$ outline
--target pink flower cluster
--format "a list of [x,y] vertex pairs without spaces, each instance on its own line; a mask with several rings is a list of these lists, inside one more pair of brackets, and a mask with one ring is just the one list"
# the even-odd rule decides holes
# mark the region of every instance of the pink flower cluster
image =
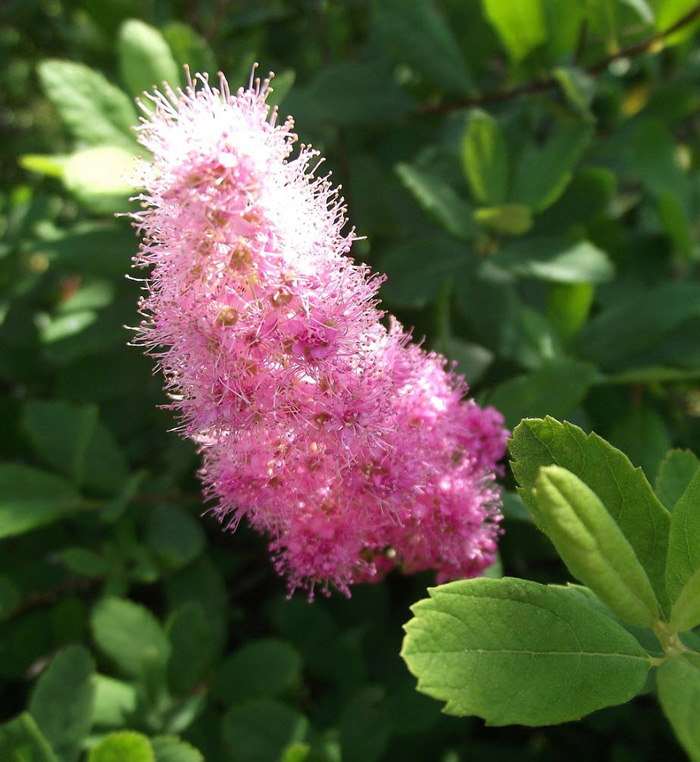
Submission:
[[290,589],[335,586],[348,595],[351,583],[380,580],[394,566],[406,572],[435,569],[439,581],[476,575],[493,562],[499,530],[499,491],[493,480],[497,461],[504,455],[506,435],[500,413],[463,398],[468,388],[440,356],[409,344],[409,336],[393,318],[386,328],[376,298],[382,279],[348,257],[354,232],[344,233],[345,208],[327,178],[316,176],[317,154],[303,144],[293,158],[293,121],[276,124],[276,112],[266,105],[269,80],[232,94],[223,75],[216,90],[202,77],[185,91],[156,92],[140,128],[140,141],[154,157],[140,166],[143,211],[133,215],[144,238],[136,264],[151,267],[137,340],[157,359],[186,434],[202,448],[205,495],[216,500],[215,514],[231,529],[243,518],[269,538],[277,570],[288,577]]

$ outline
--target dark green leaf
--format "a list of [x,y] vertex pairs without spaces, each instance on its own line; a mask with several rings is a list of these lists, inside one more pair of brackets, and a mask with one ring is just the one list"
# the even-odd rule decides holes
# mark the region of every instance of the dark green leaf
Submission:
[[443,237],[419,240],[394,248],[383,257],[380,263],[380,268],[388,274],[388,280],[382,290],[383,294],[388,301],[401,306],[418,308],[423,307],[434,300],[445,279],[469,273],[473,268],[471,250],[465,246]]
[[391,733],[391,724],[384,701],[384,693],[381,688],[370,686],[351,698],[346,704],[340,723],[340,741],[343,762],[374,762],[382,757],[387,747]]
[[346,62],[340,64],[324,67],[309,87],[307,93],[318,110],[321,118],[340,124],[353,124],[369,122],[393,121],[412,112],[416,105],[412,97],[396,85],[385,67],[362,63]]
[[88,145],[97,146],[112,145],[134,150],[135,140],[131,127],[137,123],[136,112],[130,99],[125,93],[108,82],[102,74],[80,63],[48,59],[40,63],[38,69],[39,79],[44,92],[75,139]]
[[634,467],[625,455],[594,433],[587,435],[579,428],[567,422],[561,423],[549,417],[542,419],[523,420],[515,429],[510,445],[513,472],[521,488],[521,496],[539,524],[539,511],[531,493],[541,466],[557,464],[577,475],[597,496],[623,532],[648,576],[658,600],[666,607],[667,599],[665,573],[670,515],[656,497],[642,471]]
[[215,57],[207,42],[188,25],[178,21],[172,21],[162,29],[162,33],[169,46],[177,67],[181,72],[186,64],[193,75],[197,73],[208,73],[212,75],[216,75],[217,67]]
[[600,283],[613,279],[614,267],[607,254],[588,241],[572,242],[562,238],[532,238],[505,243],[493,258],[496,263],[508,271],[520,276],[568,284]]
[[71,273],[79,272],[86,275],[120,276],[128,270],[134,251],[133,231],[124,227],[101,223],[84,223],[70,228],[67,232],[41,239],[38,243],[38,248],[50,257],[52,265],[61,271]]
[[25,466],[7,464],[0,466],[0,539],[15,536],[55,522],[73,514],[82,507],[81,500],[71,484],[65,479],[43,471]]
[[148,542],[159,557],[172,569],[177,569],[193,561],[203,550],[205,543],[205,537],[204,532],[200,524],[192,515],[176,504],[156,506],[151,512],[148,527]]
[[399,164],[396,169],[397,173],[403,184],[410,192],[427,215],[448,233],[457,237],[468,240],[474,238],[479,232],[478,227],[474,224],[473,211],[466,201],[460,198],[454,190],[439,177],[407,164]]
[[402,654],[412,673],[418,677],[418,690],[446,702],[445,713],[482,716],[490,725],[546,725],[576,719],[597,709],[628,701],[642,689],[650,664],[648,655],[622,627],[567,592],[566,588],[546,587],[530,581],[507,578],[463,580],[428,590],[431,597],[412,606],[414,617],[407,625]]
[[590,364],[573,361],[546,364],[529,374],[516,376],[498,386],[488,399],[489,403],[501,411],[505,417],[507,426],[515,426],[522,418],[543,415],[550,413],[563,417],[570,414],[583,400],[597,376],[596,368]]
[[666,580],[669,595],[674,606],[671,615],[671,620],[674,627],[683,630],[687,630],[700,624],[700,470],[696,470],[695,474],[674,507],[670,526]]
[[285,704],[264,700],[259,700],[232,707],[224,716],[222,725],[224,741],[234,758],[251,762],[270,762],[274,759],[279,759],[290,744],[305,740],[308,724],[305,717]]
[[615,305],[604,310],[587,325],[580,334],[578,346],[581,355],[606,367],[616,368],[663,364],[664,347],[685,322],[700,316],[700,287],[693,283],[666,282],[650,290],[636,291],[629,297],[620,296]]
[[263,638],[247,644],[226,658],[219,667],[212,688],[212,695],[229,704],[255,698],[274,698],[282,695],[298,684],[300,680],[302,663],[299,653],[288,643],[282,640],[267,638]]
[[170,654],[171,647],[166,635],[159,622],[147,608],[131,601],[117,598],[105,598],[96,605],[93,611],[91,624],[94,639],[102,651],[111,658],[124,674],[134,677],[140,678],[160,669],[164,669]]
[[197,684],[205,678],[213,657],[213,643],[212,632],[203,609],[198,603],[188,602],[179,607],[169,618],[166,629],[171,646],[171,652],[168,664],[168,686],[175,695],[182,695],[191,691]]
[[657,478],[654,486],[657,496],[669,511],[673,512],[676,504],[688,486],[700,466],[700,461],[695,454],[688,450],[673,449],[669,452],[661,463]]
[[569,183],[574,169],[594,133],[588,120],[558,122],[551,135],[541,147],[533,143],[528,145],[517,168],[510,201],[527,205],[534,211],[542,211],[555,202]]
[[451,29],[431,0],[413,0],[409,3],[402,0],[380,0],[376,5],[376,21],[380,33],[399,60],[406,62],[417,72],[446,89],[468,94],[474,91],[474,84],[469,69]]
[[653,408],[649,406],[635,406],[624,410],[620,416],[616,418],[608,433],[610,442],[624,452],[634,465],[641,466],[650,481],[657,473],[661,462],[671,446],[671,440],[667,426],[662,416]]
[[657,677],[659,698],[663,710],[681,744],[693,762],[700,762],[700,724],[697,719],[700,714],[700,654],[690,653],[672,657],[659,668]]
[[94,669],[93,659],[85,647],[76,644],[55,655],[38,680],[27,707],[45,737],[62,762],[74,762],[79,756],[82,744],[91,727],[95,688],[92,681]]
[[84,484],[104,492],[111,492],[120,488],[128,475],[128,466],[122,452],[109,429],[99,421],[99,412],[95,405],[73,405],[59,401],[37,401],[27,403],[25,410],[24,427],[35,448],[47,464],[69,476],[79,485]]
[[30,714],[24,713],[14,719],[0,726],[0,758],[5,762],[59,762],[48,742],[42,735],[36,723]]

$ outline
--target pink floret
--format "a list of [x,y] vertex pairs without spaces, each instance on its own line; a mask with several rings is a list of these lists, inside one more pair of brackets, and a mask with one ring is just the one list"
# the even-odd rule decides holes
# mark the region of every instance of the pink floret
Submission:
[[289,588],[328,591],[330,585],[348,594],[351,584],[380,581],[393,567],[408,573],[434,569],[439,581],[478,575],[495,560],[500,518],[500,491],[494,480],[507,438],[501,414],[465,398],[467,383],[447,367],[444,357],[420,349],[396,320],[386,329],[376,295],[383,279],[349,257],[354,231],[345,233],[345,207],[327,178],[316,176],[317,154],[303,145],[293,157],[295,138],[292,119],[276,125],[276,112],[267,106],[268,80],[232,94],[222,75],[217,90],[201,76],[184,91],[154,92],[138,136],[153,158],[140,164],[142,210],[133,216],[144,239],[135,264],[150,268],[136,341],[156,358],[185,435],[197,441],[202,453],[205,495],[215,501],[214,513],[230,529],[243,519],[268,537],[276,569],[287,577]]

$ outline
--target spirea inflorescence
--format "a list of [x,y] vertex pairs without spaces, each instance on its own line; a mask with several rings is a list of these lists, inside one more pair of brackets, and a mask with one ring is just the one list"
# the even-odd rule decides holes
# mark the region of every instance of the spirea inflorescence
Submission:
[[347,594],[353,583],[379,580],[395,566],[408,573],[433,568],[439,581],[477,575],[494,561],[499,525],[499,490],[493,479],[497,461],[504,455],[506,435],[501,414],[465,398],[467,387],[440,356],[409,343],[409,334],[392,318],[386,328],[376,295],[383,279],[348,256],[355,234],[345,231],[345,207],[327,177],[317,176],[318,154],[304,144],[293,154],[296,139],[291,118],[280,124],[266,102],[269,79],[232,94],[223,75],[216,89],[201,75],[186,90],[154,92],[139,129],[139,139],[153,157],[139,166],[142,210],[133,215],[143,240],[136,264],[150,269],[136,339],[156,358],[186,435],[198,442],[203,458],[202,476],[206,496],[215,501],[214,513],[230,529],[242,519],[269,538],[276,569],[287,577],[290,590],[336,587]]

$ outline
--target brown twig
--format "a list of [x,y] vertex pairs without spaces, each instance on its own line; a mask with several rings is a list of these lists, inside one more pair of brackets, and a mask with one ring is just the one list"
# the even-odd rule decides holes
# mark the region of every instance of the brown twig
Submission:
[[[463,108],[510,100],[523,95],[545,91],[558,85],[558,80],[552,76],[531,82],[504,90],[496,90],[446,103],[426,104],[419,109],[420,113],[427,114],[445,113]],[[585,69],[587,74],[594,76],[602,72],[613,62],[620,59],[634,57],[655,48],[658,44],[696,19],[700,14],[700,2],[697,5],[667,29],[653,35],[645,40],[632,44],[613,53]]]

